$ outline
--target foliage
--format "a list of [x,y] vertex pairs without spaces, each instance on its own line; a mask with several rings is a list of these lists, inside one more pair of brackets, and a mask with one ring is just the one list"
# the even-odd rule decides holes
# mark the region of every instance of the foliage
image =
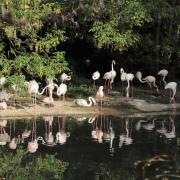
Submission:
[[[3,0],[1,3],[2,11],[2,28],[1,28],[3,40],[0,44],[0,54],[2,61],[0,66],[2,70],[1,75],[17,76],[28,76],[32,78],[38,78],[42,79],[44,76],[53,77],[64,71],[70,71],[68,64],[65,58],[65,52],[56,49],[59,45],[67,40],[67,38],[64,31],[60,29],[57,29],[55,23],[51,22],[48,25],[47,22],[50,14],[57,14],[61,13],[61,3],[55,2],[46,2],[42,3],[38,0],[28,1],[19,1],[15,3],[12,1]],[[6,44],[6,51],[3,51],[4,47],[4,44]],[[8,22],[6,16],[8,15]]]
[[77,97],[75,98],[79,97],[83,97],[92,96],[94,94],[92,88],[85,84],[80,84],[82,85],[77,86],[79,85],[71,85],[69,86],[68,95],[72,97]]
[[[1,158],[0,156],[1,167],[0,172],[0,176],[5,178],[8,179],[63,179],[63,174],[67,168],[68,164],[68,163],[59,160],[54,157],[54,155],[45,155],[45,157],[39,156],[41,157],[35,157],[34,154],[27,154],[27,152],[26,151],[22,149],[18,149],[16,153],[12,152],[3,152]],[[28,155],[31,160],[32,161],[26,162],[26,165],[23,165],[24,162]]]
[[150,178],[151,179],[161,179],[176,178],[180,178],[179,172],[180,172],[179,166],[171,159],[166,155],[159,155],[145,160],[143,161],[139,161],[135,162],[135,165],[137,169],[140,169],[140,177],[144,179]]

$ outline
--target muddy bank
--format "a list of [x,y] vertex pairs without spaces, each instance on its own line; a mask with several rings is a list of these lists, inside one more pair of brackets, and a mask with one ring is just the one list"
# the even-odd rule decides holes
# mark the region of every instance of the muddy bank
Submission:
[[124,116],[128,115],[129,116],[140,115],[150,113],[155,113],[159,112],[164,113],[170,112],[176,108],[176,109],[180,109],[180,104],[176,103],[175,105],[169,104],[165,104],[153,102],[148,102],[144,100],[139,99],[135,99],[127,101],[126,99],[118,97],[109,97],[104,100],[102,109],[98,106],[84,107],[80,107],[75,104],[73,99],[68,99],[65,101],[55,101],[53,107],[48,107],[41,103],[37,104],[35,108],[29,103],[16,103],[16,106],[8,106],[8,110],[1,110],[0,115],[0,117],[21,117],[34,116],[35,114],[38,116],[50,115],[59,116],[65,115],[72,116],[78,116],[80,115],[88,117],[89,116],[103,114],[118,116]]

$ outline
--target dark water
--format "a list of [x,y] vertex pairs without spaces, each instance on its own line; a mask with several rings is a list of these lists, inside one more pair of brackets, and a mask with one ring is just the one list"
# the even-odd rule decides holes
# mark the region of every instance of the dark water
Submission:
[[[32,155],[37,154],[55,154],[56,158],[69,162],[69,165],[64,175],[64,179],[71,180],[78,180],[82,179],[89,180],[101,180],[111,179],[115,180],[124,179],[145,179],[145,176],[149,176],[153,180],[156,169],[154,167],[146,168],[146,175],[142,174],[142,168],[144,164],[135,166],[136,162],[143,161],[156,156],[167,155],[173,165],[180,168],[180,115],[172,114],[160,116],[156,115],[138,118],[136,117],[132,118],[124,117],[104,116],[87,118],[83,117],[77,119],[73,117],[55,117],[49,116],[38,118],[15,120],[1,120],[1,136],[0,141],[1,145],[0,149],[17,149],[12,151],[16,151],[20,146],[27,150],[28,142],[32,142],[40,137],[44,140],[38,140],[38,147]],[[9,141],[14,138],[16,138],[17,147],[9,146]],[[4,133],[7,133],[9,137],[3,142],[2,137]],[[175,173],[177,177],[180,174],[177,170]],[[22,134],[29,131],[26,136]]]

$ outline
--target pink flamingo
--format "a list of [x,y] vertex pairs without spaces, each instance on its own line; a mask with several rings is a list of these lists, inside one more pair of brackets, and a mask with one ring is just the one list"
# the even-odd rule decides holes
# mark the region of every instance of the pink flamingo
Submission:
[[173,101],[175,104],[175,96],[176,92],[177,84],[176,82],[169,82],[165,87],[165,89],[169,89],[172,90],[173,94],[172,93],[172,97],[170,97],[170,103]]
[[115,60],[112,60],[111,69],[111,71],[105,73],[103,77],[104,80],[105,78],[105,85],[104,86],[106,87],[107,80],[108,82],[107,89],[110,90],[108,89],[112,89],[112,83],[113,83],[116,76],[116,71],[114,70],[114,66],[112,65],[115,65]]
[[[96,94],[96,99],[99,100],[100,98],[101,106],[101,110],[102,108],[102,100],[103,100],[105,96],[103,90],[103,86],[100,86]],[[98,103],[97,104],[98,106]]]
[[165,78],[167,77],[168,73],[168,71],[164,69],[162,70],[160,70],[157,74],[161,76],[162,78],[163,83],[164,81],[164,86],[166,86],[167,82],[166,84]]
[[149,87],[150,85],[151,91],[151,95],[152,93],[152,87],[153,85],[156,89],[158,94],[159,92],[159,90],[157,85],[156,84],[156,78],[153,76],[148,76],[142,79],[142,73],[141,72],[137,72],[136,75],[137,79],[142,83],[148,83]]
[[128,85],[126,89],[126,96],[128,100],[129,98],[129,93],[130,83],[132,87],[132,99],[133,97],[133,87],[132,82],[134,78],[134,74],[130,73],[128,73],[124,72],[124,69],[122,68],[120,69],[121,75],[121,80],[123,81],[127,81]]

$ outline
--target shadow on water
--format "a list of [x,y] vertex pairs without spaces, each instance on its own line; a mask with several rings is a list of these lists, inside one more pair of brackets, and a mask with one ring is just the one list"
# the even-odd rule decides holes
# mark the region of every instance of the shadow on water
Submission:
[[[12,175],[17,176],[17,171],[19,177],[23,176],[27,179],[31,179],[36,175],[38,179],[61,179],[76,180],[84,179],[89,180],[94,179],[98,180],[105,179],[146,179],[163,179],[163,177],[172,178],[180,178],[180,157],[179,153],[180,141],[180,128],[179,115],[173,112],[168,115],[149,115],[143,118],[137,117],[118,117],[101,115],[97,117],[82,117],[78,118],[70,117],[61,117],[45,116],[36,118],[36,116],[31,120],[26,119],[18,120],[12,120],[0,119],[0,150],[2,155],[0,158],[1,164],[0,177],[5,177],[11,179]],[[8,167],[10,166],[16,166],[16,171]],[[28,172],[34,174],[34,176],[29,174],[28,178]],[[38,168],[34,172],[32,168]],[[27,178],[23,172],[26,171]]]

